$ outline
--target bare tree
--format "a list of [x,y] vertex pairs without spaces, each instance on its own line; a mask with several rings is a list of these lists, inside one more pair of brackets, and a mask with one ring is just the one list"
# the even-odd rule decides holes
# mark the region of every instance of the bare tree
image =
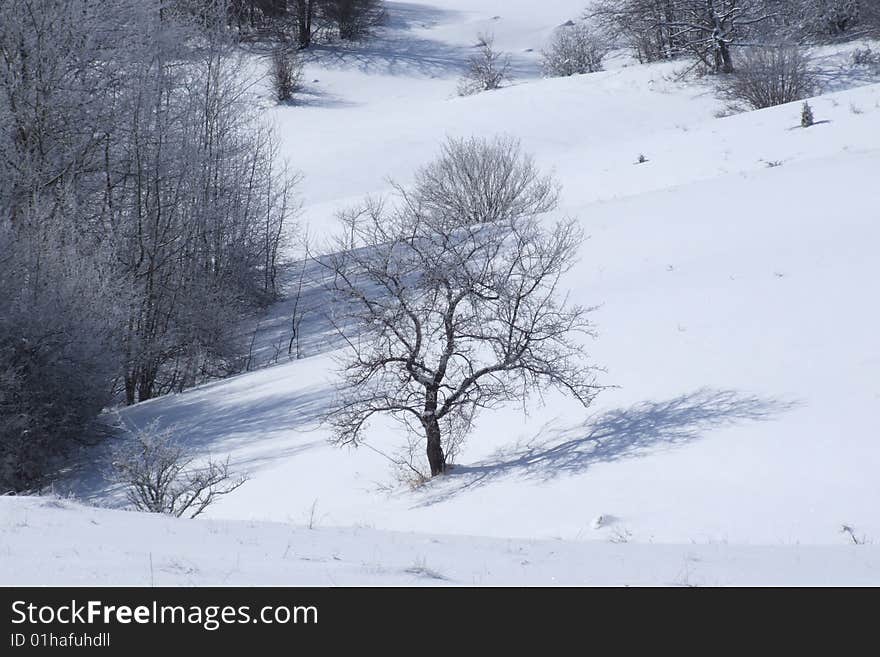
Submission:
[[308,310],[303,302],[302,293],[307,261],[304,260],[298,264],[299,269],[297,277],[296,288],[293,292],[293,305],[290,312],[291,320],[291,335],[288,343],[287,350],[288,356],[293,356],[298,359],[302,358],[304,354],[302,347],[302,324]]
[[584,21],[566,23],[557,29],[546,48],[541,53],[543,72],[548,76],[568,76],[595,72],[602,69],[602,62],[610,48],[606,40]]
[[339,444],[359,444],[366,422],[376,414],[390,414],[425,439],[427,457],[432,476],[446,472],[446,446],[467,434],[476,411],[516,400],[523,401],[546,386],[558,387],[588,406],[598,389],[578,334],[593,335],[586,308],[568,303],[561,289],[562,278],[574,263],[583,236],[575,221],[562,221],[545,228],[533,214],[499,217],[489,223],[459,225],[420,207],[411,196],[392,208],[371,202],[346,225],[346,235],[334,243],[335,253],[321,260],[326,272],[326,283],[337,299],[334,322],[350,348],[343,362],[345,377],[330,419]]
[[248,480],[245,476],[234,476],[229,470],[228,460],[221,462],[210,460],[202,466],[193,467],[193,460],[176,441],[171,428],[161,429],[156,420],[133,434],[134,444],[117,450],[113,463],[116,481],[126,486],[126,492],[129,500],[136,509],[147,512],[168,514],[179,517],[195,518],[220,497],[234,491]]
[[317,0],[293,0],[293,7],[297,29],[297,41],[300,48],[308,48],[311,44],[314,31],[314,25],[316,10]]
[[771,0],[596,0],[586,14],[607,31],[611,36],[623,41],[634,49],[640,61],[653,61],[688,54],[695,57],[714,73],[728,73],[734,70],[733,50],[735,46],[748,44],[748,38],[763,25],[780,16],[780,8]]
[[518,140],[508,136],[497,136],[492,138],[449,138],[442,144],[439,158],[416,170],[412,192],[396,186],[399,193],[411,204],[419,207],[419,212],[431,214],[436,222],[448,224],[452,227],[467,224],[477,224],[540,214],[554,209],[558,201],[559,186],[550,175],[542,175],[531,155],[524,153]]
[[384,4],[381,0],[319,0],[323,20],[334,27],[340,39],[345,40],[356,40],[368,36],[373,29],[384,22],[386,15]]
[[607,38],[623,46],[630,47],[640,62],[648,62],[671,58],[682,52],[683,42],[666,23],[674,18],[674,0],[594,0],[585,13],[585,17],[594,22]]
[[287,102],[292,100],[294,93],[300,90],[302,79],[302,63],[296,53],[284,44],[280,44],[272,51],[270,67],[270,78],[272,87],[279,102]]
[[494,36],[490,34],[478,34],[478,53],[467,60],[467,68],[459,83],[458,94],[464,96],[500,88],[505,81],[509,81],[511,64],[509,55],[494,49]]
[[722,96],[735,103],[743,102],[753,109],[761,109],[795,101],[811,96],[817,88],[816,78],[811,70],[809,57],[796,46],[751,48],[743,50],[739,67],[735,73],[723,79],[720,86]]

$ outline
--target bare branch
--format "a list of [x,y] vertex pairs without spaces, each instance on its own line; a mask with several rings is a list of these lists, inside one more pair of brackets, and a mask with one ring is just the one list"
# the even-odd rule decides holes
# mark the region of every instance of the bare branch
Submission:
[[576,221],[566,220],[544,227],[537,215],[555,207],[558,189],[552,179],[541,177],[529,158],[521,154],[515,141],[448,141],[439,160],[421,170],[414,191],[399,190],[397,206],[374,205],[344,215],[345,230],[322,260],[327,288],[335,295],[335,322],[350,348],[342,361],[344,378],[330,419],[338,443],[358,444],[366,422],[376,414],[389,414],[425,434],[432,475],[445,470],[444,445],[457,444],[470,427],[475,410],[527,398],[541,386],[557,387],[588,406],[599,389],[579,336],[594,335],[587,316],[592,309],[570,304],[560,290],[564,276],[574,264],[583,235]]

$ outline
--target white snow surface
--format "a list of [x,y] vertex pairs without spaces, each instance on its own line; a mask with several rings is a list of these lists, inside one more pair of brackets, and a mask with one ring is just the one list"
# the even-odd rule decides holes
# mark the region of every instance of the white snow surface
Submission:
[[57,498],[7,498],[0,507],[0,580],[5,585],[55,584],[72,586],[123,585],[140,586],[215,585],[238,586],[434,586],[515,585],[574,586],[596,585],[679,586],[763,585],[877,585],[880,581],[880,547],[871,545],[805,546],[737,546],[722,544],[675,545],[511,539],[390,532],[361,527],[331,528],[244,521],[185,521],[164,516],[84,507]]
[[[121,410],[125,423],[171,423],[196,454],[225,457],[251,480],[192,522],[34,498],[0,498],[0,583],[315,584],[880,584],[880,417],[880,293],[880,84],[866,72],[845,68],[846,53],[820,51],[828,94],[810,100],[818,124],[800,129],[800,103],[720,118],[710,82],[676,79],[685,62],[641,66],[617,56],[605,72],[562,79],[540,79],[536,55],[555,27],[580,13],[583,0],[511,1],[388,2],[392,22],[374,42],[345,49],[319,48],[307,67],[308,93],[302,105],[276,107],[262,98],[293,165],[304,172],[302,217],[319,238],[334,230],[334,212],[368,194],[385,195],[391,177],[406,185],[416,167],[432,159],[443,136],[513,134],[564,185],[558,216],[577,216],[588,235],[578,267],[566,278],[572,301],[591,306],[599,337],[588,346],[606,389],[589,409],[553,392],[524,409],[514,406],[482,413],[451,474],[415,488],[398,481],[388,460],[374,450],[333,448],[319,419],[332,395],[336,364],[323,339],[308,341],[308,356]],[[455,96],[456,81],[478,33],[487,29],[513,57],[516,80],[504,89],[464,98]],[[106,450],[95,450],[66,486],[87,503],[123,507],[125,497],[105,479]],[[369,445],[393,455],[406,443],[402,430],[390,422],[376,421],[367,433]],[[286,340],[283,303],[264,322],[273,339]],[[850,525],[863,545],[854,545],[841,526]]]

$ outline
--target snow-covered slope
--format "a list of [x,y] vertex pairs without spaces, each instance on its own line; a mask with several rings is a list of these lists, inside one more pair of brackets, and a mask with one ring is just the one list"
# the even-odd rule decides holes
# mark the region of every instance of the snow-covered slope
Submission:
[[186,585],[264,586],[269,585],[327,586],[595,585],[700,586],[737,585],[880,585],[880,546],[797,546],[657,545],[522,540],[387,532],[361,527],[337,529],[239,521],[190,521],[158,516],[83,507],[53,498],[5,498],[0,508],[0,581],[5,585],[114,585],[151,586]]
[[[318,237],[333,229],[333,211],[365,195],[388,192],[388,175],[406,184],[414,168],[432,158],[443,135],[512,133],[564,184],[560,215],[577,216],[591,237],[568,281],[574,300],[593,307],[599,337],[589,348],[609,388],[588,411],[552,393],[527,416],[515,406],[483,414],[451,475],[413,490],[397,481],[387,459],[375,451],[333,448],[318,420],[332,393],[334,362],[318,340],[309,344],[309,356],[124,410],[124,420],[140,425],[156,417],[174,425],[195,451],[226,456],[252,480],[206,512],[223,523],[183,523],[96,511],[56,512],[44,519],[33,502],[0,502],[10,514],[33,508],[41,523],[83,524],[90,513],[136,536],[143,521],[168,534],[167,557],[214,531],[229,541],[275,541],[280,549],[290,531],[305,539],[313,556],[331,559],[329,544],[344,540],[360,566],[330,570],[342,582],[400,581],[400,569],[422,556],[414,544],[430,545],[427,563],[457,582],[672,582],[688,553],[713,562],[705,583],[809,582],[870,583],[871,577],[847,555],[860,554],[877,568],[876,553],[850,543],[841,525],[851,525],[860,539],[880,541],[880,423],[878,261],[880,230],[880,85],[867,85],[810,100],[819,124],[801,130],[799,103],[724,118],[708,84],[675,80],[681,64],[620,65],[605,72],[566,79],[539,79],[535,54],[555,26],[580,13],[581,0],[544,2],[537,18],[531,2],[438,0],[388,4],[394,22],[377,42],[345,52],[319,50],[306,70],[310,93],[305,105],[271,109],[293,163],[305,172],[303,216]],[[454,95],[456,78],[477,32],[488,28],[513,55],[518,80],[508,88],[463,99]],[[95,463],[71,485],[89,501],[113,505],[122,500],[101,478],[101,453],[88,454]],[[370,445],[392,455],[405,441],[397,426],[377,421],[368,436]],[[232,563],[207,561],[193,576],[168,581],[218,582]],[[291,583],[331,582],[300,563],[282,571]],[[321,535],[280,525],[261,525],[250,535],[244,520],[305,524],[312,517],[323,527]],[[374,560],[393,570],[388,579],[368,576],[371,545],[385,545]],[[516,563],[548,561],[555,545],[569,556],[533,571]],[[264,581],[260,565],[241,566],[238,582]],[[534,546],[529,558],[504,559],[505,545]],[[455,570],[456,555],[468,549],[481,556]],[[579,564],[585,560],[607,565],[606,579]],[[51,568],[34,577],[68,581],[69,574]],[[609,565],[622,553],[634,559],[619,571]],[[394,534],[390,531],[445,535],[441,540]],[[27,525],[11,533],[12,541],[26,541]],[[564,539],[564,543],[522,543],[532,539]],[[249,559],[275,553],[248,548]],[[511,543],[465,537],[521,538]],[[108,566],[104,581],[116,581],[115,566]],[[478,575],[477,560],[493,575]]]

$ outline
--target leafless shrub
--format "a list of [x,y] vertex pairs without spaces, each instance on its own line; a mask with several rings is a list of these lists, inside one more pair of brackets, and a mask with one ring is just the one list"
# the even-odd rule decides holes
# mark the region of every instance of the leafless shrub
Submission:
[[875,52],[869,47],[855,49],[851,55],[853,64],[863,66],[880,66],[880,52]]
[[279,102],[288,102],[292,100],[295,93],[300,90],[302,81],[303,67],[302,63],[295,50],[283,44],[276,47],[272,53],[271,62],[270,79],[276,98]]
[[433,580],[446,580],[447,578],[440,572],[428,566],[424,557],[416,559],[412,566],[408,567],[403,571],[406,573]]
[[551,176],[542,174],[531,156],[524,153],[518,140],[503,135],[492,138],[449,138],[443,143],[439,157],[429,164],[417,170],[412,191],[397,189],[411,205],[431,214],[435,221],[453,226],[491,222],[544,213],[555,208],[558,201],[559,186]]
[[510,81],[510,56],[494,49],[494,36],[481,33],[478,37],[478,53],[468,59],[466,71],[459,83],[458,92],[461,96],[472,95],[479,92],[497,89],[501,87],[505,81]]
[[612,532],[608,540],[612,543],[617,544],[629,543],[633,537],[632,531],[625,527],[623,528],[615,528]]
[[811,70],[809,57],[796,47],[792,46],[776,47],[750,48],[741,53],[741,61],[736,71],[724,77],[720,84],[720,95],[733,102],[742,103],[753,109],[761,109],[799,100],[813,95],[817,87],[816,77]]
[[584,22],[572,22],[557,29],[547,47],[541,52],[542,67],[545,75],[553,77],[561,77],[595,72],[603,69],[602,62],[610,49],[606,40],[597,33]]
[[734,103],[731,103],[713,113],[714,118],[720,119],[729,117],[741,113],[743,110]]
[[126,486],[128,499],[135,508],[141,511],[167,514],[179,517],[195,518],[220,497],[234,491],[247,481],[247,476],[236,476],[230,472],[228,460],[221,462],[210,460],[202,466],[193,466],[193,460],[175,440],[172,428],[160,428],[158,421],[154,421],[133,434],[134,444],[117,451],[113,463],[116,481]]
[[[422,470],[418,463],[418,455],[413,448],[406,456],[402,456],[399,460],[392,461],[392,474],[395,482],[402,485],[411,490],[416,490],[425,484],[430,480],[431,476]],[[410,445],[415,445],[416,441],[410,439]]]
[[[395,482],[406,486],[410,489],[415,490],[430,480],[430,475],[425,473],[417,462],[418,458],[419,444],[418,435],[410,433],[407,437],[407,446],[395,456],[361,440],[359,444],[378,454],[387,460],[391,466],[391,472]],[[389,493],[394,491],[394,484],[379,484],[379,489]]]
[[865,545],[868,541],[867,536],[863,534],[860,536],[857,535],[855,529],[849,525],[845,524],[841,526],[841,532],[849,537],[853,544],[858,545]]

